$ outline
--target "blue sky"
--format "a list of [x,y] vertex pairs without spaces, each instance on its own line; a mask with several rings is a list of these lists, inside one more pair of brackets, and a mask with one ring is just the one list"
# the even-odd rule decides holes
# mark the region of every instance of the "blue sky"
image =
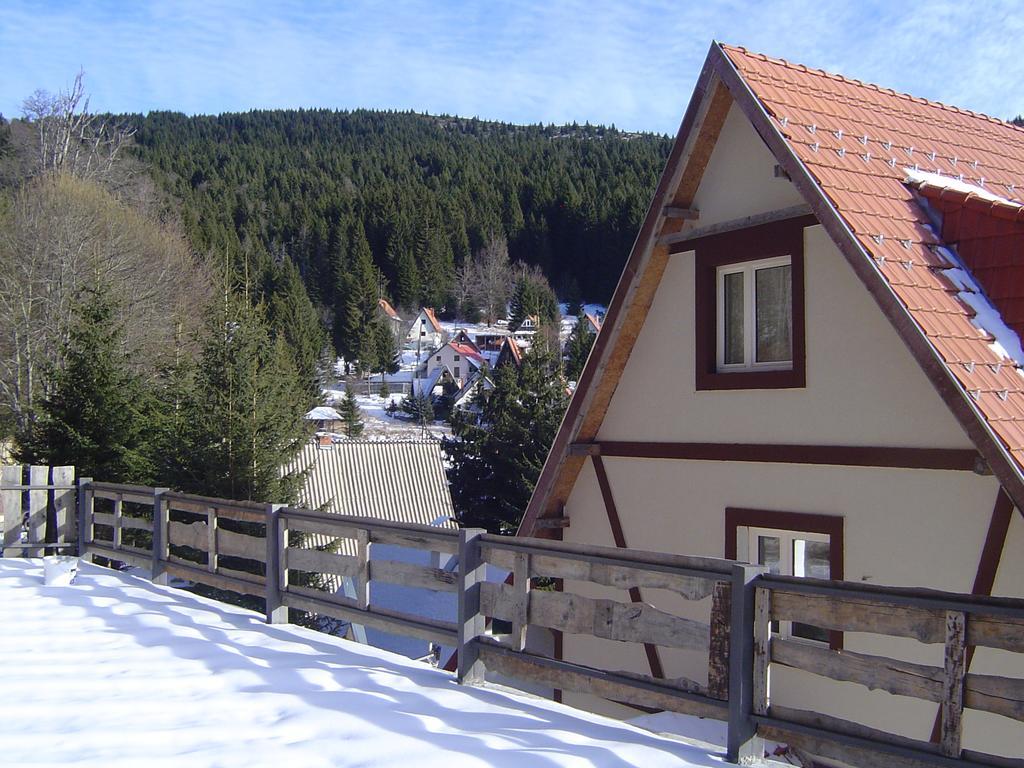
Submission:
[[387,108],[449,113],[522,123],[587,121],[674,134],[711,40],[716,39],[1006,119],[1024,112],[1024,20],[1019,0],[876,2],[693,0],[619,2],[538,0],[495,2],[268,2],[233,0],[171,0],[152,2],[0,0],[0,113],[17,117],[23,98],[39,87],[54,91],[66,86],[81,67],[96,110],[145,112],[156,108],[201,113],[282,107]]

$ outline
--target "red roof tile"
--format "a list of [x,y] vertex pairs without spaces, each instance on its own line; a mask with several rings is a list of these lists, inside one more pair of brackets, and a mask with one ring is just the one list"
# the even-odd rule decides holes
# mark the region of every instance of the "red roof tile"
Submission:
[[[898,297],[1020,467],[1024,467],[1024,380],[1015,362],[996,353],[991,344],[993,335],[954,292],[958,290],[943,271],[953,266],[933,247],[951,243],[1006,322],[1020,335],[1024,330],[1024,260],[1017,255],[1024,252],[1024,208],[953,192],[937,185],[909,185],[907,168],[954,177],[1015,200],[1024,186],[1024,131],[1003,121],[724,45],[723,50],[797,156],[815,179]],[[1001,237],[1013,239],[1014,248],[968,248],[962,242],[965,225],[980,240],[995,233],[995,218],[1001,221]],[[936,211],[945,213],[942,232],[936,231],[922,198]],[[973,225],[967,221],[967,210],[976,216]]]

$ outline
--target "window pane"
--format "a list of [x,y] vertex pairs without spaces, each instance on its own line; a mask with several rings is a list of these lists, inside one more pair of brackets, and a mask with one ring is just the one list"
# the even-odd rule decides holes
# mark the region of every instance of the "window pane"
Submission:
[[757,563],[768,567],[770,573],[775,574],[782,574],[780,558],[780,540],[778,537],[758,536],[758,558]]
[[791,265],[781,265],[756,270],[754,274],[755,281],[756,358],[756,362],[784,362],[792,359],[792,302]]
[[728,273],[723,276],[724,326],[724,341],[723,360],[725,364],[744,364],[744,276],[742,272]]
[[794,575],[815,578],[830,579],[830,547],[828,542],[814,541],[807,541],[796,539],[794,543]]
[[[794,575],[801,576],[826,579],[830,578],[830,546],[828,542],[810,541],[795,539],[793,543],[793,555],[794,559],[793,568]],[[825,643],[829,642],[829,634],[827,630],[797,622],[792,624],[792,635]]]

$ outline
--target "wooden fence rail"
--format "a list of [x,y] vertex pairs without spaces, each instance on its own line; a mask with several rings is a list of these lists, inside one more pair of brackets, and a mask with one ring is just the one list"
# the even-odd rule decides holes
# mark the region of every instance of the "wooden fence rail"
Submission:
[[[976,753],[961,748],[964,710],[995,714],[1024,724],[1024,679],[970,672],[969,660],[974,647],[1024,654],[1024,601],[768,575],[762,567],[732,561],[490,535],[478,529],[449,530],[259,503],[210,498],[154,488],[79,480],[76,493],[72,468],[3,468],[0,507],[5,554],[38,554],[76,542],[74,509],[77,503],[77,548],[80,556],[97,556],[149,569],[158,584],[174,577],[263,599],[268,623],[286,623],[291,608],[457,648],[459,682],[482,683],[488,672],[534,685],[589,694],[638,707],[677,711],[728,722],[728,760],[745,763],[761,758],[765,738],[795,745],[813,754],[858,766],[1024,768],[1024,760]],[[858,686],[940,705],[938,743],[914,740],[820,713],[801,711],[771,701],[771,666],[807,671],[841,686]],[[590,667],[538,654],[526,646],[528,627],[707,654],[708,683]],[[815,644],[773,633],[773,621],[781,628],[796,623],[826,630],[906,638],[945,648],[941,667]],[[372,581],[457,593],[458,609],[454,623],[388,610],[371,603]],[[370,557],[376,545],[394,545],[433,553],[458,556],[455,570]],[[666,591],[692,604],[710,598],[710,624],[677,614],[636,597],[641,589]],[[565,591],[576,582],[627,592],[627,601]],[[310,587],[310,574],[349,580],[350,590],[334,593]],[[510,574],[503,584],[486,580],[488,564]]]

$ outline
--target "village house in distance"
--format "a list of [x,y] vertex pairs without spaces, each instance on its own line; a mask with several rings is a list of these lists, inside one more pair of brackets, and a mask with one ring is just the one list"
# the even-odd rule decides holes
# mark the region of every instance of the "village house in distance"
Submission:
[[[532,497],[519,534],[583,543],[748,560],[784,574],[1012,597],[1024,597],[1024,355],[1020,346],[1024,325],[1024,130],[992,118],[713,43],[664,172],[595,346]],[[799,708],[926,741],[936,730],[937,704],[847,684],[839,696],[824,678],[772,663],[771,705]],[[560,647],[564,660],[669,678],[707,679],[707,669],[690,652],[565,634]],[[942,668],[942,647],[782,622],[773,637],[825,652],[822,663],[859,650]],[[964,719],[963,748],[1020,758],[1024,726],[1009,717],[971,711]],[[967,656],[968,672],[1024,677],[1019,658],[982,648]],[[653,592],[660,609],[709,621],[711,598],[689,603],[668,592]],[[596,699],[566,693],[568,702],[608,709]],[[590,585],[592,597],[625,594]],[[583,592],[588,586],[566,581],[566,592]]]

